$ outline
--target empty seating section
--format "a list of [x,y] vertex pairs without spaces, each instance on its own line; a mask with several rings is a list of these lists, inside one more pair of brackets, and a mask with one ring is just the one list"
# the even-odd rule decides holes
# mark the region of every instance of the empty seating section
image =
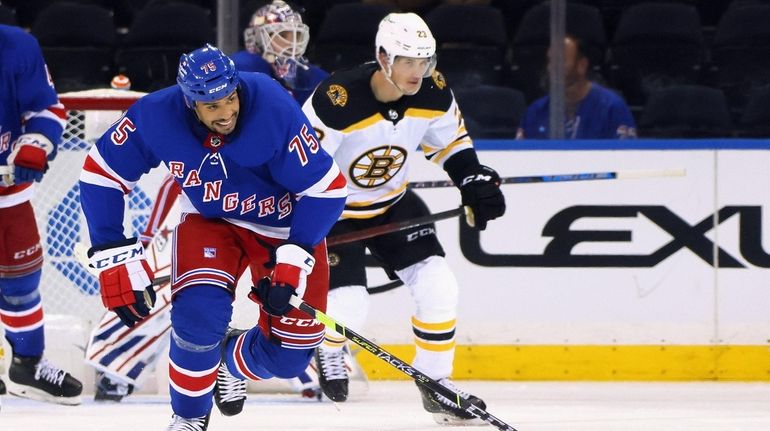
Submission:
[[[591,65],[591,78],[621,94],[637,119],[640,136],[735,136],[766,137],[770,130],[770,0],[568,0],[566,12],[566,32],[579,39]],[[134,90],[151,91],[174,84],[179,56],[206,43],[216,43],[217,0],[3,0],[0,6],[0,24],[21,26],[37,37],[59,92],[107,87],[117,72],[128,74]],[[550,12],[548,0],[491,0],[484,6],[437,1],[415,3],[415,9],[428,23],[437,41],[438,67],[454,90],[472,136],[512,138],[524,107],[548,92],[547,53],[550,43]],[[329,72],[375,59],[374,39],[380,19],[409,2],[346,0],[293,0],[291,4],[301,10],[312,31],[307,57]],[[238,33],[242,32],[254,11],[271,0],[239,0]]]

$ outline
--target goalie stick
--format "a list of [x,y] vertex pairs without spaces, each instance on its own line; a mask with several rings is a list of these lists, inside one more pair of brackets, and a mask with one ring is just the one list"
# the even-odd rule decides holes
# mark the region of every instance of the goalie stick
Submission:
[[461,408],[502,431],[515,431],[517,430],[485,410],[473,404],[450,389],[442,385],[374,343],[338,322],[331,317],[320,311],[293,295],[290,299],[290,304],[330,328],[345,336],[346,338],[416,381],[420,385],[450,400]]

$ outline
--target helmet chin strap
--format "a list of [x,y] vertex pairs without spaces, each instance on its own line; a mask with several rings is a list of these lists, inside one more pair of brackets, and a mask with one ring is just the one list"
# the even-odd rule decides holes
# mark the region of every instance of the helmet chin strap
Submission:
[[380,65],[383,70],[383,74],[386,80],[396,88],[402,95],[411,96],[417,93],[421,87],[421,81],[420,84],[415,91],[411,92],[407,92],[407,91],[403,89],[394,82],[391,77],[392,71],[392,63],[386,68],[380,61]]

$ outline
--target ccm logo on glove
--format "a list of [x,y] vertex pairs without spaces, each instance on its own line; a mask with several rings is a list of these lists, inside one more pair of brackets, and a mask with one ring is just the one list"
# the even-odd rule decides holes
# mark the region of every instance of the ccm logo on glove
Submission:
[[92,259],[92,264],[96,269],[103,270],[127,262],[136,258],[144,258],[144,249],[143,244],[139,243],[128,247],[123,247],[123,250],[119,251],[112,255],[109,255],[100,259]]

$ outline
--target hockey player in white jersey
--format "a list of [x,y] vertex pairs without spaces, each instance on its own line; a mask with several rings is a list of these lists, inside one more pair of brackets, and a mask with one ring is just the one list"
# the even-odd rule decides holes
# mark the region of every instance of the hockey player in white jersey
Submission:
[[[442,167],[459,188],[463,205],[470,209],[469,223],[484,231],[488,221],[503,216],[505,209],[504,198],[499,188],[499,176],[493,169],[480,164],[455,99],[443,76],[436,69],[436,42],[424,21],[414,13],[392,13],[381,21],[376,38],[376,61],[336,73],[320,84],[303,108],[321,140],[322,147],[333,156],[347,178],[349,194],[341,218],[330,231],[330,236],[425,215],[430,213],[423,201],[407,187],[410,156],[421,149],[426,158]],[[429,230],[423,226],[354,243],[330,247],[330,287],[327,312],[357,332],[365,322],[368,299],[366,288],[365,253],[366,247],[407,285],[416,305],[412,321],[416,351],[413,366],[482,407],[483,401],[456,388],[451,380],[455,343],[455,327],[458,303],[458,286],[431,223]],[[339,403],[348,397],[348,377],[342,364],[345,337],[327,328],[324,343],[318,348],[316,356],[321,386],[327,396]],[[454,402],[418,385],[426,409],[438,423],[466,424],[475,422],[472,415],[457,406]]]

